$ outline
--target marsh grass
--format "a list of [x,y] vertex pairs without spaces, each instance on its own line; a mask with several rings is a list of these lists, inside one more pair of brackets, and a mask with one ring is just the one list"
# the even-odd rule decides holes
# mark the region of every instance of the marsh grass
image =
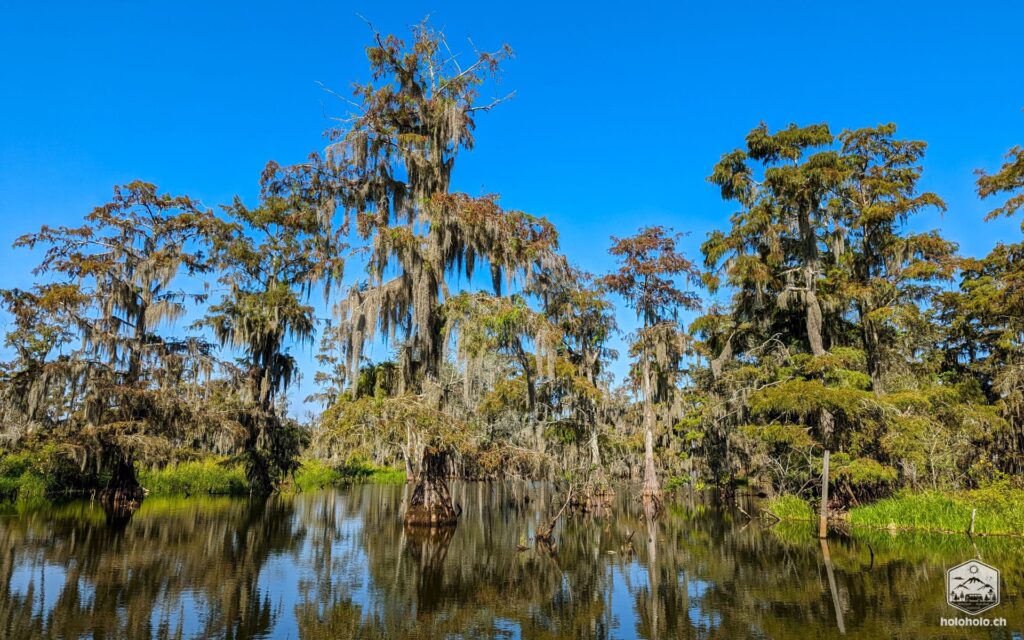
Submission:
[[325,487],[356,483],[397,484],[405,483],[406,478],[404,471],[388,467],[379,466],[364,462],[355,462],[340,466],[334,466],[323,461],[311,459],[301,461],[299,468],[294,475],[294,487],[301,491],[308,491],[317,490]]
[[1005,485],[996,485],[983,489],[945,493],[937,491],[929,491],[917,493],[902,492],[890,498],[852,509],[849,514],[849,522],[855,526],[963,533],[969,530],[972,510],[976,509],[974,533],[981,535],[1024,535],[1024,490],[1014,489]]
[[815,515],[811,505],[803,499],[794,495],[783,495],[768,500],[763,504],[763,509],[783,521],[801,521],[814,519]]
[[183,462],[170,465],[158,470],[148,470],[144,469],[139,471],[139,483],[153,495],[243,495],[248,493],[248,485],[243,467],[239,464],[230,462],[223,458],[207,458],[202,460]]
[[[197,460],[174,463],[159,469],[138,468],[138,482],[153,496],[248,495],[249,487],[242,465],[224,457],[213,456]],[[104,478],[92,479],[90,487],[74,487],[64,482],[70,477],[54,460],[54,456],[45,451],[0,455],[0,501],[25,502],[86,495],[89,489],[102,485]],[[358,483],[399,484],[405,482],[405,471],[363,462],[356,462],[337,467],[319,460],[305,459],[282,489],[315,490],[330,486]]]
[[[845,516],[845,521],[854,527],[944,533],[968,533],[972,511],[976,509],[974,533],[978,535],[1024,535],[1024,491],[1001,484],[981,489],[953,492],[928,491],[920,492],[902,491],[891,497],[869,504],[854,507]],[[810,503],[796,496],[788,495],[768,500],[762,508],[784,521],[813,520],[817,517]]]

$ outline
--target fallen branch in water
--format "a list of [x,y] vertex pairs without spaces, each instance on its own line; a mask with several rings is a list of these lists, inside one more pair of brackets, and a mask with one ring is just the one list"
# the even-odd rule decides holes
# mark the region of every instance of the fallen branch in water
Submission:
[[537,532],[535,536],[535,540],[547,544],[551,542],[551,536],[559,518],[571,502],[573,491],[573,486],[570,484],[567,494],[566,499],[562,506],[551,520],[546,530]]

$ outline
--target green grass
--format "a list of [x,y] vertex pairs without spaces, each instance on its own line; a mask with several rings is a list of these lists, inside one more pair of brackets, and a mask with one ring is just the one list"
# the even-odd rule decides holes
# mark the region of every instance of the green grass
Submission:
[[359,465],[350,465],[342,469],[343,474],[349,481],[381,484],[400,484],[406,482],[406,475],[404,470],[381,466],[361,464]]
[[918,493],[902,492],[892,497],[871,504],[853,508],[849,514],[849,521],[855,526],[861,526],[943,532],[966,532],[969,528],[972,510],[977,509],[974,533],[993,535],[1024,535],[1024,490],[998,485],[989,488],[958,492],[927,491]]
[[322,487],[330,486],[341,483],[342,476],[339,470],[319,460],[303,460],[294,475],[294,483],[297,488],[302,491],[316,490]]
[[[190,494],[227,495],[243,495],[248,493],[248,486],[243,467],[236,464],[228,464],[223,458],[207,458],[199,461],[178,463],[156,471],[142,470],[139,474],[140,484],[150,491],[151,495],[169,496]],[[304,459],[296,471],[291,486],[303,491],[312,491],[325,487],[353,483],[403,483],[406,475],[400,470],[363,463],[354,463],[340,467],[335,467],[323,461],[312,459]]]
[[222,458],[207,458],[202,460],[173,464],[158,470],[139,470],[139,483],[154,495],[192,495],[199,494],[222,495],[243,495],[249,492],[244,470],[241,465],[228,463]]
[[[24,502],[52,499],[62,496],[85,495],[89,489],[101,486],[106,479],[91,475],[81,478],[81,470],[68,468],[67,462],[48,449],[0,455],[0,501]],[[229,463],[227,458],[211,456],[200,460],[175,463],[159,469],[138,469],[138,481],[153,496],[215,495],[247,495],[248,484],[242,464]],[[397,484],[405,482],[405,471],[363,462],[354,462],[338,467],[319,460],[307,459],[301,461],[291,486],[303,491],[314,490],[329,486],[357,483]],[[76,479],[82,480],[80,487],[74,483]]]
[[357,462],[338,467],[333,466],[323,461],[312,459],[301,460],[299,469],[295,472],[294,485],[301,491],[317,490],[324,487],[350,483],[368,483],[389,484],[404,483],[406,478],[404,471],[363,462]]
[[798,496],[790,495],[784,495],[767,500],[763,508],[781,520],[787,521],[810,520],[814,519],[814,514],[811,505],[806,501]]

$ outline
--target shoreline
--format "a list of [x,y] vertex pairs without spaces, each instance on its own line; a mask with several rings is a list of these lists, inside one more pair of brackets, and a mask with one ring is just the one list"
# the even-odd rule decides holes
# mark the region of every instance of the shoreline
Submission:
[[[912,491],[906,490],[874,502],[853,507],[848,511],[833,513],[830,519],[830,527],[897,532],[914,532],[975,537],[1024,537],[1024,491],[1001,485],[994,485],[988,488],[950,492],[943,492],[936,490]],[[768,499],[762,505],[762,511],[781,521],[818,521],[817,511],[809,500],[790,494]]]

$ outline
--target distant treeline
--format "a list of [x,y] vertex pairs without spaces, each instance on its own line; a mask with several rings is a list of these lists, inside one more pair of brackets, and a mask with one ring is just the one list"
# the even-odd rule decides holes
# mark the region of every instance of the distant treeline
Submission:
[[[1015,476],[1024,462],[1024,242],[998,243],[984,259],[964,258],[939,231],[910,232],[915,215],[946,209],[941,195],[918,189],[926,143],[901,139],[894,124],[835,132],[826,124],[752,129],[738,149],[725,153],[707,178],[736,212],[703,242],[701,258],[683,256],[676,230],[652,226],[610,243],[618,268],[610,274],[584,274],[559,251],[557,231],[547,219],[500,207],[496,196],[474,197],[449,189],[456,158],[473,147],[476,118],[504,100],[487,98],[510,48],[455,57],[442,35],[421,24],[408,42],[376,33],[368,49],[370,80],[357,85],[327,149],[294,166],[267,165],[255,205],[236,199],[215,211],[141,181],[116,188],[112,201],[93,210],[79,227],[44,227],[19,239],[15,246],[36,250],[38,285],[0,292],[10,322],[5,341],[12,358],[0,365],[0,452],[42,472],[54,490],[93,490],[112,505],[132,507],[141,499],[138,471],[213,455],[244,466],[249,491],[266,495],[297,468],[300,453],[340,466],[359,463],[400,467],[419,482],[410,505],[409,521],[437,524],[456,518],[443,478],[557,477],[571,482],[582,502],[607,494],[612,477],[642,478],[644,496],[657,497],[666,484],[813,493],[825,450],[831,451],[831,486],[839,501],[856,502],[884,496],[897,488],[973,488]],[[289,419],[283,397],[299,373],[286,344],[320,343],[317,400],[325,409],[310,425]],[[991,217],[1016,215],[1024,205],[1024,149],[1013,147],[997,174],[978,174],[978,196],[994,202]],[[613,387],[609,341],[616,331],[613,299],[636,311],[641,327],[628,336],[630,376]],[[331,323],[318,323],[310,298],[323,295],[335,310]],[[363,352],[375,340],[392,345],[391,359],[370,363]],[[360,274],[352,286],[341,286],[346,265]]]

